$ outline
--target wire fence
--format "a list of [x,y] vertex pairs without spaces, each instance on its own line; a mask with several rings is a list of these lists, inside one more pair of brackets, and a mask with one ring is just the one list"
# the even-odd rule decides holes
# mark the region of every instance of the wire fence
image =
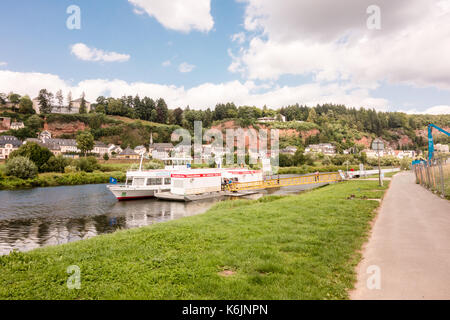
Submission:
[[450,200],[450,158],[439,158],[413,165],[413,170],[415,174],[416,178],[416,183],[420,184],[430,190]]

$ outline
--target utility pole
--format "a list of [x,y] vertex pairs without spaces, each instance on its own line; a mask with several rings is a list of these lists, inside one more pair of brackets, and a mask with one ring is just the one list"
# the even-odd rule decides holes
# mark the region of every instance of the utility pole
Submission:
[[383,187],[383,183],[381,175],[381,171],[380,156],[380,151],[383,151],[384,149],[384,144],[382,140],[377,138],[377,139],[374,140],[372,144],[372,149],[376,151],[377,151],[378,161],[379,180],[379,185]]

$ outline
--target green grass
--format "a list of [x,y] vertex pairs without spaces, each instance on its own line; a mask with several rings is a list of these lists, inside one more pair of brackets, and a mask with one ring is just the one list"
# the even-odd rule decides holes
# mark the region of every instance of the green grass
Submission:
[[[64,245],[39,249],[26,253],[14,253],[0,258],[0,299],[346,299],[356,279],[355,268],[360,259],[359,251],[367,236],[370,222],[374,217],[379,202],[361,199],[367,194],[371,194],[371,198],[381,197],[383,193],[375,181],[349,181],[325,187],[296,196],[269,196],[255,201],[243,200],[221,202],[204,214],[142,228],[118,232]],[[81,270],[81,290],[69,290],[66,285],[68,277],[66,270],[69,265],[78,265]],[[222,270],[230,270],[235,273],[230,276],[219,275]]]

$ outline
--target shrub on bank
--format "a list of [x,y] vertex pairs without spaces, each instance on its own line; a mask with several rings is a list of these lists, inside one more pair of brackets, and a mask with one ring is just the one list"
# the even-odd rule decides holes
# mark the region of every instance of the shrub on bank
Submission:
[[22,179],[15,177],[6,177],[4,180],[0,179],[0,189],[22,189],[36,187],[45,187],[67,185],[97,184],[108,183],[110,177],[114,177],[120,182],[125,181],[126,177],[126,174],[122,172],[113,172],[105,173],[97,171],[92,173],[80,172],[74,172],[62,174],[60,173],[44,173],[33,179]]
[[36,165],[29,159],[25,157],[21,156],[16,156],[8,161],[6,165],[6,175],[13,176],[22,179],[31,179],[36,177],[38,170]]
[[87,172],[92,172],[95,170],[101,169],[96,158],[94,157],[88,157],[86,158],[81,158],[76,161],[76,166],[77,170]]

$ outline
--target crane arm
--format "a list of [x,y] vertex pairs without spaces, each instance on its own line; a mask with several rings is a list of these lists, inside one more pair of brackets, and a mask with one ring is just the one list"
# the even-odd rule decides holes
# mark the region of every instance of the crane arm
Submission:
[[443,133],[449,136],[450,136],[450,133],[443,129],[433,124],[429,124],[428,127],[428,151],[429,156],[428,159],[430,160],[433,158],[434,154],[434,143],[432,135],[432,129],[434,128]]

